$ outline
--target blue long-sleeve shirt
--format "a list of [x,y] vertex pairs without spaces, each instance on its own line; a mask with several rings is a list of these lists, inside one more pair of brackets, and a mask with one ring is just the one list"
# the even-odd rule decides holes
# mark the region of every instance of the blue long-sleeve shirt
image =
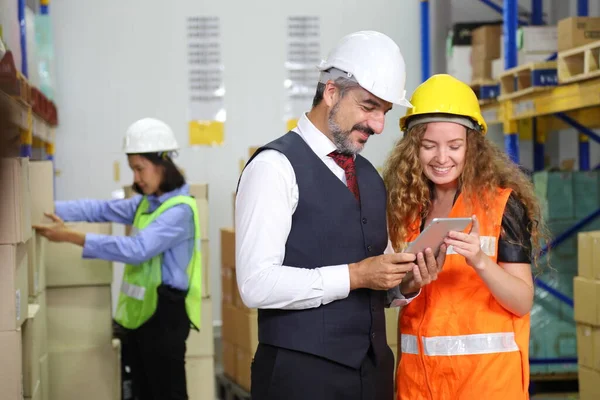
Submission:
[[[195,243],[194,238],[194,223],[192,209],[186,205],[178,205],[168,209],[144,229],[139,231],[135,236],[117,236],[87,233],[82,257],[100,259],[138,265],[162,253],[162,283],[181,290],[187,290],[189,285],[186,269],[190,261]],[[93,200],[59,201],[55,203],[55,213],[66,222],[113,222],[131,225],[142,196],[138,195],[132,198],[116,200]],[[150,213],[168,199],[177,195],[189,195],[189,186],[185,185],[178,189],[160,196],[148,196]]]

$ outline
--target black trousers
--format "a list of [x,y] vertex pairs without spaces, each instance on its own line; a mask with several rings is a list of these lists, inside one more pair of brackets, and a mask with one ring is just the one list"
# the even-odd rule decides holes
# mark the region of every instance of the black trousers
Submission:
[[126,331],[129,354],[131,358],[131,370],[133,378],[134,400],[188,400],[185,366],[186,341],[190,331],[190,322],[185,307],[185,293],[162,285],[158,290],[159,297],[156,312],[147,322],[137,329]]
[[251,369],[251,396],[253,400],[394,400],[394,360],[392,351],[388,348],[386,354],[376,358],[370,349],[359,369],[351,368],[317,356],[262,344],[259,344]]

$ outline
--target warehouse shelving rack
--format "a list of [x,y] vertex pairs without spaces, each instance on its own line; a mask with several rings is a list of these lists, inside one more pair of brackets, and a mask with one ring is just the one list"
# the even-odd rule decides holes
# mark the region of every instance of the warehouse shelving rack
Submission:
[[[505,137],[505,150],[514,163],[519,163],[519,136],[520,126],[528,125],[534,145],[534,171],[544,170],[544,153],[545,133],[570,127],[575,128],[579,134],[579,170],[583,171],[590,170],[590,152],[589,139],[600,144],[600,136],[594,132],[592,128],[600,128],[600,76],[585,80],[556,86],[521,96],[500,101],[487,102],[481,106],[483,115],[488,124],[502,124]],[[517,30],[519,25],[544,25],[542,0],[532,0],[530,21],[519,20],[517,0],[504,0],[502,7],[489,0],[480,1],[503,15],[503,36],[505,52],[504,69],[508,70],[517,66]],[[421,0],[422,80],[426,80],[430,75],[429,0]],[[599,208],[553,239],[549,246],[542,250],[542,255],[574,235],[593,220],[600,217]],[[573,308],[573,299],[548,285],[542,279],[535,279],[535,285],[546,291],[561,302]],[[546,358],[544,359],[530,359],[530,364],[553,364],[564,363],[577,364],[577,358]],[[588,0],[577,0],[577,16],[588,16]],[[558,54],[554,54],[547,61],[555,60]],[[592,169],[600,169],[600,165]]]
[[[18,93],[12,92],[8,93],[0,90],[0,100],[9,110],[9,119],[19,136],[18,140],[20,144],[20,156],[38,161],[49,160],[54,163],[55,147],[55,130],[58,123],[56,106],[43,95],[40,90],[30,85],[28,81],[27,45],[25,23],[25,14],[26,0],[12,0],[18,2],[18,14],[20,29],[21,56],[21,64],[20,73],[17,69],[10,52],[6,53],[0,62],[2,66],[2,82],[10,87],[20,85]],[[42,0],[40,6],[40,14],[49,15],[49,0]]]

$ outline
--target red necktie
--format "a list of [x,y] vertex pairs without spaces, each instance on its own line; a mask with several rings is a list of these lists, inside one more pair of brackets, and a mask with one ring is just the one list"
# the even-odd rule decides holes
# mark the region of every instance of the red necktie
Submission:
[[352,155],[345,155],[335,151],[328,154],[345,172],[346,179],[348,187],[358,201],[360,201],[360,198],[356,174],[354,158]]

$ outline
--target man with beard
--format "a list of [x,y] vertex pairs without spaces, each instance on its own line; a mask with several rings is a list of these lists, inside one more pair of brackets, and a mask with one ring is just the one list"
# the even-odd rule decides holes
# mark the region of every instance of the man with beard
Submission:
[[[259,400],[282,399],[297,400],[342,399],[380,400],[393,398],[394,359],[386,338],[384,308],[408,303],[408,294],[413,293],[436,272],[444,257],[436,261],[433,255],[396,254],[388,245],[386,222],[386,192],[383,181],[374,167],[359,154],[371,137],[383,131],[385,115],[394,104],[411,107],[405,96],[405,62],[398,46],[387,35],[371,31],[362,31],[345,36],[318,67],[321,73],[312,109],[300,118],[297,128],[259,149],[248,162],[240,178],[236,203],[236,274],[241,298],[249,308],[258,308],[259,345],[252,364],[251,375],[252,398]],[[402,285],[406,298],[401,293],[399,285],[410,270]]]

